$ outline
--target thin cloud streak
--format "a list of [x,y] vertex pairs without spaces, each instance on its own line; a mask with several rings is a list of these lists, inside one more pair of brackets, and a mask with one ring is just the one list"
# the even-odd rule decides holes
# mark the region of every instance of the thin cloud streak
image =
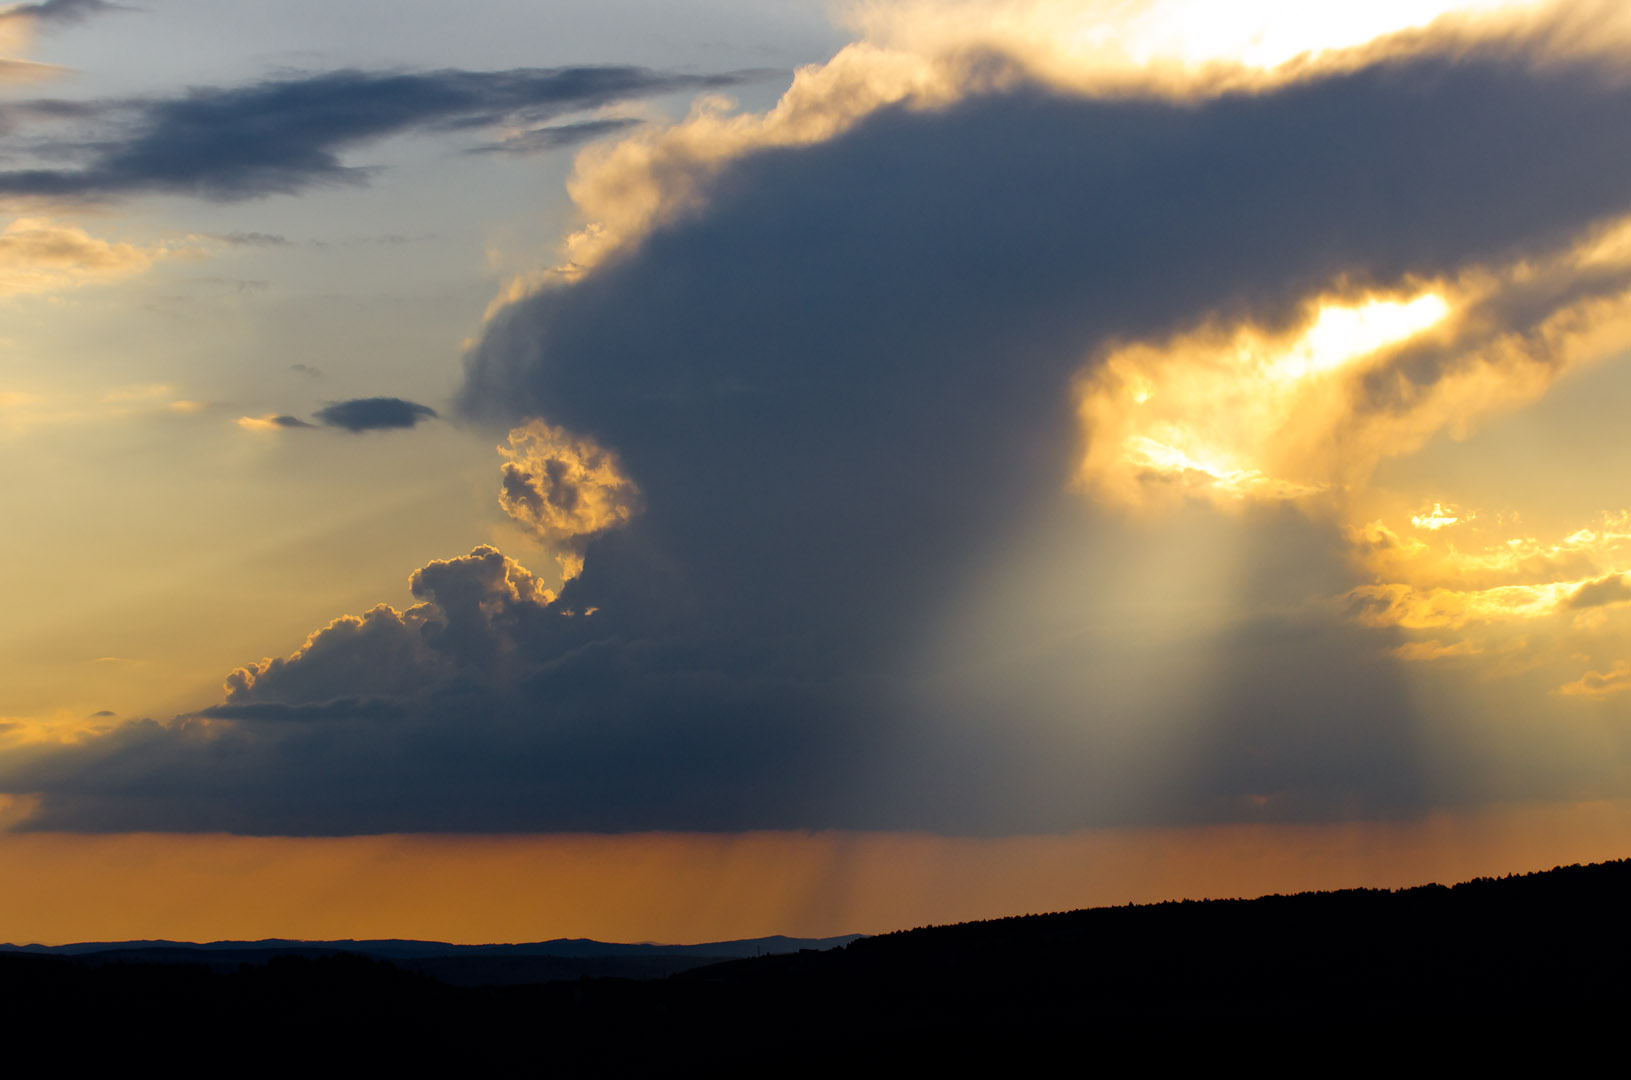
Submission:
[[43,2],[14,4],[0,9],[0,23],[19,22],[34,24],[69,24],[81,22],[104,13],[136,10],[125,5],[110,3],[105,0],[43,0]]
[[449,133],[487,129],[505,123],[536,123],[613,103],[671,93],[728,87],[764,73],[675,74],[634,67],[576,67],[485,72],[459,71],[388,73],[348,70],[227,87],[196,88],[181,96],[93,102],[68,108],[60,103],[24,102],[7,108],[11,126],[52,109],[77,112],[91,127],[87,137],[55,146],[56,153],[76,160],[74,167],[17,169],[0,172],[0,196],[102,200],[152,192],[191,195],[218,202],[301,192],[314,186],[365,183],[372,169],[344,163],[341,154],[367,142],[413,131]]

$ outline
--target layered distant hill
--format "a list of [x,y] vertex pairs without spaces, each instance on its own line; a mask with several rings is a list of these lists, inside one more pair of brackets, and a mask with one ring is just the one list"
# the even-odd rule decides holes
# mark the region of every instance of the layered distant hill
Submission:
[[[130,1047],[154,1046],[207,1063],[229,1061],[252,1046],[257,1064],[280,1067],[395,1068],[575,1075],[675,1073],[825,1075],[866,1064],[918,1076],[927,1068],[1030,1073],[1065,1055],[1078,1065],[1140,1059],[1146,1066],[1209,1065],[1247,1053],[1260,1063],[1312,1051],[1299,1067],[1323,1070],[1420,1049],[1420,1039],[1457,1038],[1456,1061],[1507,1053],[1513,1043],[1563,1033],[1576,1042],[1618,1031],[1631,1004],[1631,860],[1459,884],[1106,908],[910,930],[850,941],[841,947],[745,956],[654,979],[585,978],[528,985],[457,986],[412,966],[461,954],[365,956],[358,944],[411,954],[425,943],[254,943],[251,952],[273,954],[256,964],[151,963],[179,949],[196,958],[231,955],[244,944],[92,951],[79,956],[21,952],[0,956],[0,1010],[16,1031],[119,1064]],[[608,946],[569,942],[507,948],[597,950]],[[723,943],[743,952],[765,947],[757,942]]]
[[56,946],[0,944],[0,952],[63,956],[91,966],[176,964],[197,965],[219,972],[231,972],[243,964],[263,965],[276,958],[301,957],[314,960],[348,953],[388,961],[405,970],[429,975],[449,984],[470,987],[530,984],[587,977],[656,978],[727,960],[843,947],[861,935],[810,939],[776,936],[688,945],[601,942],[588,939],[560,939],[529,943],[462,945],[430,941],[392,939],[313,941],[282,939],[196,943],[161,940],[76,943]]

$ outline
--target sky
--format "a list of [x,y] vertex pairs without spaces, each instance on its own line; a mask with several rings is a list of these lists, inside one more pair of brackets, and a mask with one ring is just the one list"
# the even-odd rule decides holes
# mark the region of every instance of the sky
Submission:
[[1623,856],[1631,835],[1631,502],[1623,483],[1631,353],[1631,12],[1593,0],[1368,2],[1014,0],[192,3],[49,0],[0,7],[0,585],[0,940],[406,936],[450,940],[668,940],[855,932],[1102,903],[1440,880]]

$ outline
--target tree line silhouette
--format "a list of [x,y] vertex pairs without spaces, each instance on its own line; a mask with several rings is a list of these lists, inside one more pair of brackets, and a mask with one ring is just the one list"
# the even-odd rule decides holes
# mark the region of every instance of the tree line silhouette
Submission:
[[1012,1069],[1032,1056],[1138,1054],[1145,1063],[1193,1061],[1233,1047],[1316,1043],[1350,1057],[1380,1052],[1392,1035],[1478,1027],[1513,1037],[1521,1032],[1615,1030],[1631,999],[1631,859],[1524,875],[1390,891],[1361,889],[1237,900],[1181,901],[1026,916],[901,931],[855,941],[844,948],[734,960],[656,979],[585,978],[523,986],[459,987],[367,957],[286,955],[224,971],[197,964],[86,963],[58,956],[0,955],[0,1011],[14,1031],[62,1048],[124,1062],[155,1046],[205,1062],[248,1061],[256,1064],[479,1069],[504,1075],[765,1072],[824,1075],[864,1062],[920,1070]]

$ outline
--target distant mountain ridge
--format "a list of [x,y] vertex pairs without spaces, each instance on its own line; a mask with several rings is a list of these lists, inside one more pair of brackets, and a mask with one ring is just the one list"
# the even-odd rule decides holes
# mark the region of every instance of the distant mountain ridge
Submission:
[[292,939],[226,940],[201,943],[159,939],[74,943],[55,945],[0,943],[0,950],[76,956],[93,953],[154,949],[167,950],[314,950],[351,952],[387,959],[445,956],[547,956],[576,958],[610,956],[695,956],[745,958],[760,955],[797,952],[803,949],[823,950],[843,946],[865,935],[853,934],[822,938],[795,938],[782,935],[685,945],[650,943],[614,943],[581,938],[565,938],[526,943],[457,944],[413,939],[351,939],[317,940]]
[[158,939],[115,942],[83,942],[52,946],[0,944],[0,952],[67,957],[88,964],[195,964],[226,972],[243,964],[260,965],[279,957],[297,956],[314,959],[348,953],[388,961],[404,969],[432,976],[455,986],[513,985],[583,978],[656,978],[723,961],[843,947],[863,936],[853,934],[826,938],[794,938],[783,935],[696,944],[612,943],[580,938],[534,942],[467,945],[408,939],[323,940],[273,939],[197,943]]

